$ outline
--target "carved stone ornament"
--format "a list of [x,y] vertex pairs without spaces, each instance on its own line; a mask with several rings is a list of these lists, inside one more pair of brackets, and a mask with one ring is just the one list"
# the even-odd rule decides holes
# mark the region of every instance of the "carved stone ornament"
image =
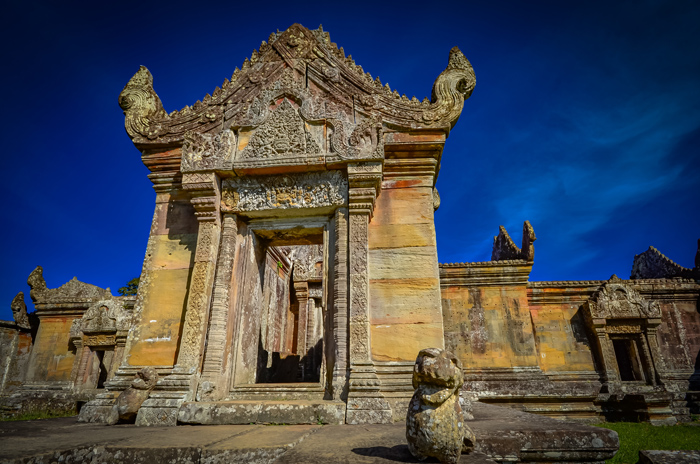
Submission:
[[235,134],[230,130],[225,130],[215,136],[208,134],[200,134],[192,131],[185,134],[182,150],[181,171],[182,173],[212,170],[221,170],[230,169],[233,158],[233,153],[235,149],[236,139]]
[[[337,135],[341,132],[348,137],[353,130],[342,127],[332,108],[334,104],[361,124],[373,114],[380,118],[384,127],[395,129],[408,129],[435,128],[449,130],[455,123],[461,113],[465,99],[471,95],[475,85],[474,72],[469,62],[456,46],[450,52],[447,67],[434,82],[431,99],[420,101],[415,97],[410,99],[371,76],[338,46],[330,40],[329,34],[321,29],[311,30],[295,23],[284,32],[275,33],[245,60],[240,70],[236,68],[232,76],[194,105],[166,114],[153,86],[153,78],[147,68],[141,67],[128,83],[120,95],[119,102],[125,114],[125,126],[128,134],[137,146],[144,149],[150,145],[176,144],[183,141],[188,130],[203,134],[220,132],[221,128],[235,126],[256,113],[263,117],[270,99],[258,97],[274,82],[281,80],[285,73],[303,76],[304,88],[312,88],[316,98],[324,102],[314,113],[328,108],[327,121]],[[363,127],[356,132],[363,137],[373,136]],[[376,129],[375,121],[368,120],[367,125]],[[270,151],[277,153],[286,147],[276,147]],[[340,150],[342,144],[336,139],[336,149]],[[292,144],[285,148],[293,149],[301,145]]]
[[112,299],[103,299],[93,304],[87,309],[82,318],[74,320],[70,330],[70,336],[71,340],[78,339],[83,339],[83,344],[87,346],[96,345],[115,345],[117,336],[125,337],[129,329],[131,317],[131,313],[124,308],[122,302]]
[[299,174],[290,174],[282,176],[261,176],[257,177],[249,176],[223,180],[222,204],[221,209],[225,212],[250,212],[263,210],[332,207],[347,205],[348,182],[340,170]]
[[257,128],[249,143],[241,154],[241,158],[266,158],[299,156],[320,153],[320,148],[309,132],[305,129],[305,125],[296,108],[285,98],[267,121]]
[[27,312],[27,308],[24,299],[24,292],[19,292],[14,298],[11,303],[11,308],[16,325],[21,328],[26,329],[30,329],[30,325]]
[[644,318],[661,318],[661,313],[660,307],[657,301],[648,301],[642,298],[638,292],[614,275],[613,275],[591,299],[588,305],[591,317],[595,319],[621,319]]
[[491,261],[518,260],[523,260],[530,262],[534,262],[534,242],[536,238],[534,230],[529,221],[525,221],[523,227],[522,249],[517,247],[509,235],[504,226],[499,226],[499,233],[494,239]]
[[406,420],[406,437],[409,450],[418,460],[424,460],[430,456],[435,457],[443,463],[456,463],[460,461],[461,453],[473,450],[475,443],[475,436],[464,420],[464,415],[461,407],[459,392],[463,384],[463,375],[460,361],[456,356],[447,351],[435,348],[428,348],[420,351],[414,366],[412,382],[415,392],[409,404]]
[[36,304],[52,304],[85,302],[89,302],[112,297],[111,293],[109,289],[103,289],[94,285],[88,284],[80,281],[75,277],[71,280],[60,287],[52,289],[47,288],[46,283],[43,277],[43,270],[41,266],[37,266],[28,279],[28,285],[31,287],[30,296]]
[[291,257],[293,264],[293,277],[296,282],[315,280],[320,280],[322,277],[323,253],[323,249],[322,245],[296,246]]

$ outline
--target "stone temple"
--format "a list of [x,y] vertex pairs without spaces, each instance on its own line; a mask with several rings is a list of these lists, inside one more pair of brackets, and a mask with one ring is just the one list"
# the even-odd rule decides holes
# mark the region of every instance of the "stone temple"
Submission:
[[536,233],[526,221],[521,248],[515,245],[503,227],[495,238],[491,262],[439,264],[433,215],[441,202],[435,186],[445,143],[476,83],[473,68],[457,47],[446,54],[446,68],[434,81],[431,101],[407,98],[361,69],[322,29],[309,30],[297,24],[273,34],[221,86],[190,107],[167,113],[154,89],[152,75],[142,66],[118,96],[128,135],[141,153],[156,192],[155,209],[137,297],[121,297],[75,279],[56,289],[47,288],[39,267],[28,277],[36,312],[28,316],[22,293],[12,302],[15,322],[0,322],[0,402],[4,415],[37,408],[80,410],[81,421],[105,422],[117,397],[144,367],[155,368],[159,380],[135,416],[139,425],[251,423],[381,423],[403,420],[413,391],[411,376],[416,355],[424,348],[446,348],[457,355],[464,369],[464,397],[561,418],[595,422],[611,415],[667,425],[699,412],[700,376],[696,370],[700,345],[700,254],[693,270],[679,266],[653,248],[635,257],[630,280],[529,282]]

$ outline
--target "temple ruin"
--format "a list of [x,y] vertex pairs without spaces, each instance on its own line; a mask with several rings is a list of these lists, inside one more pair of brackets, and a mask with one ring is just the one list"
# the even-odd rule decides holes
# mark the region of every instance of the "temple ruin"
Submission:
[[403,419],[413,391],[411,381],[416,355],[424,348],[448,349],[460,359],[464,375],[463,394],[549,416],[588,421],[614,416],[668,425],[699,411],[700,377],[696,370],[700,341],[700,254],[693,269],[680,267],[653,248],[635,257],[631,280],[529,282],[536,236],[532,224],[524,223],[522,246],[517,247],[503,226],[495,238],[491,262],[438,264],[434,218],[440,200],[435,186],[445,143],[476,83],[472,66],[456,46],[446,55],[447,66],[434,82],[431,100],[406,97],[363,70],[322,31],[295,25],[273,34],[222,85],[193,105],[167,113],[155,91],[152,74],[142,66],[119,94],[127,134],[141,153],[156,193],[155,210],[136,298],[115,297],[108,291],[73,279],[58,289],[47,289],[40,267],[28,279],[37,313],[28,316],[22,293],[12,303],[15,322],[0,322],[0,404],[6,414],[33,408],[80,409],[81,421],[106,422],[117,397],[144,367],[154,368],[159,380],[135,416],[138,425],[285,423],[386,423]]

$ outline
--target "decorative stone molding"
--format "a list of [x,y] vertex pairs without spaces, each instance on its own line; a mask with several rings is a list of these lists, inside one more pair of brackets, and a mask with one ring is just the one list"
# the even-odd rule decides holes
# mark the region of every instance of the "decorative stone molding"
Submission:
[[215,173],[211,172],[204,173],[192,173],[184,174],[182,180],[182,188],[190,193],[190,201],[195,210],[195,216],[200,223],[205,222],[212,222],[219,225],[220,219],[220,215],[219,211],[220,203],[220,195],[219,182]]
[[525,221],[523,227],[523,232],[522,249],[517,247],[511,239],[504,226],[499,226],[499,234],[494,237],[494,241],[492,253],[492,261],[511,260],[521,259],[530,262],[534,262],[534,242],[536,238],[534,231],[529,221]]
[[232,213],[253,212],[265,210],[315,208],[343,206],[347,204],[347,181],[341,171],[329,171],[298,174],[290,174],[282,176],[249,176],[223,180],[222,205],[222,211]]

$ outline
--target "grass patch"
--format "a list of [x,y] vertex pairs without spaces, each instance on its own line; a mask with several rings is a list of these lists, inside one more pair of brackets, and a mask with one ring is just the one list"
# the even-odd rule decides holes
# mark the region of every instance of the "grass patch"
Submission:
[[0,421],[16,421],[35,420],[56,418],[63,417],[69,417],[78,415],[75,411],[38,411],[36,412],[32,412],[19,414],[15,415],[5,416],[0,416]]
[[608,463],[619,463],[632,464],[637,463],[640,450],[700,450],[700,426],[684,424],[679,424],[672,426],[653,426],[649,423],[611,422],[596,425],[596,426],[616,431],[620,441],[620,449],[613,459],[606,461]]

